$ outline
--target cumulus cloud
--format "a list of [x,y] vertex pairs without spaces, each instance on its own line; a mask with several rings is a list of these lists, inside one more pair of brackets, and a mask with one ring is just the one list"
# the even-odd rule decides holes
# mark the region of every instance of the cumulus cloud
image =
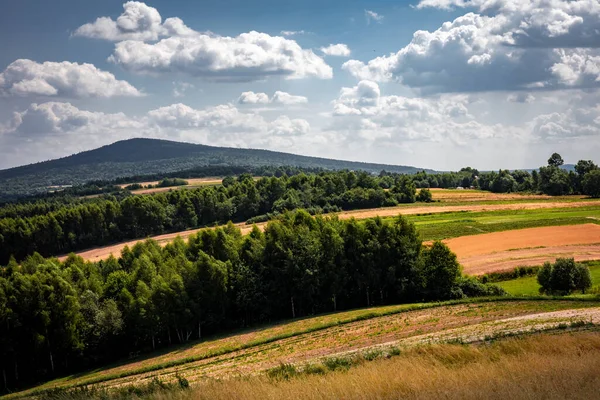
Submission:
[[0,94],[6,96],[56,96],[70,98],[126,96],[141,96],[140,92],[126,81],[117,80],[113,74],[98,69],[92,64],[82,64],[67,62],[49,62],[39,63],[26,59],[20,59],[11,63],[0,75]]
[[329,46],[320,48],[321,52],[326,55],[333,56],[348,57],[351,55],[351,51],[347,45],[345,44],[330,44]]
[[270,124],[269,133],[270,135],[289,136],[294,136],[305,135],[309,133],[310,129],[310,124],[306,120],[302,119],[291,119],[287,116],[280,116]]
[[528,125],[532,133],[533,137],[546,142],[566,142],[576,138],[584,138],[588,137],[593,138],[600,136],[600,105],[589,107],[584,107],[581,103],[577,102],[562,112],[556,112],[539,115],[532,120]]
[[369,24],[372,22],[380,23],[384,20],[384,16],[370,10],[366,10],[364,11],[367,24]]
[[273,96],[272,103],[286,105],[303,104],[308,102],[307,98],[303,96],[292,95],[286,92],[280,91],[276,91]]
[[289,79],[312,77],[329,80],[333,75],[331,67],[326,64],[322,58],[316,55],[310,50],[303,49],[294,41],[253,31],[234,37],[225,37],[200,34],[185,37],[175,36],[163,39],[153,44],[130,40],[117,43],[114,51],[109,60],[132,72],[145,73],[179,73],[216,80],[243,81],[262,79],[271,76],[282,76]]
[[494,138],[501,132],[500,126],[487,126],[475,121],[468,108],[470,101],[467,95],[447,95],[437,98],[411,98],[392,95],[383,97],[378,85],[371,81],[361,81],[354,87],[342,89],[337,99],[333,101],[333,115],[336,119],[331,128],[346,131],[349,136],[369,141],[401,142],[406,140],[439,141],[449,139],[456,143],[462,143],[468,139]]
[[[198,32],[188,27],[178,18],[168,18],[163,22],[159,11],[143,3],[130,1],[124,4],[124,12],[116,20],[106,17],[99,18],[94,22],[82,26],[75,31],[73,35],[116,41],[115,50],[108,60],[132,72],[153,74],[176,73],[220,81],[248,81],[264,79],[271,76],[280,76],[290,79],[310,77],[329,79],[333,76],[332,68],[310,49],[304,49],[293,40],[254,31],[243,33],[235,37],[220,36],[215,34]],[[284,33],[301,33],[288,31]]]
[[157,9],[149,6],[142,2],[133,1],[129,1],[123,4],[124,11],[115,21],[108,17],[98,17],[95,22],[86,24],[76,29],[73,35],[83,37],[115,41],[131,40],[152,41],[158,40],[161,37],[172,35],[186,35],[195,33],[189,28],[178,18],[169,18],[162,22],[162,18]]
[[265,93],[256,93],[251,91],[247,91],[242,93],[238,99],[238,104],[266,104],[270,102],[269,96]]
[[463,91],[478,91],[504,89],[556,88],[596,86],[600,62],[596,48],[600,47],[600,2],[593,0],[562,1],[556,0],[428,0],[420,2],[419,7],[473,7],[478,9],[479,14],[471,12],[445,23],[436,31],[417,31],[408,45],[391,55],[376,58],[365,63],[358,60],[349,60],[342,67],[359,79],[369,79],[379,81],[399,81],[406,85],[428,92]]
[[504,16],[508,27],[505,32],[507,44],[531,47],[599,47],[600,32],[597,28],[600,21],[600,3],[596,0],[422,0],[416,7],[420,8],[433,7],[445,9],[460,8],[475,8],[480,14]]
[[265,104],[294,105],[307,103],[308,99],[304,96],[300,96],[292,95],[286,92],[280,91],[276,91],[271,99],[269,97],[266,93],[257,93],[250,91],[246,92],[243,92],[238,99],[238,104]]

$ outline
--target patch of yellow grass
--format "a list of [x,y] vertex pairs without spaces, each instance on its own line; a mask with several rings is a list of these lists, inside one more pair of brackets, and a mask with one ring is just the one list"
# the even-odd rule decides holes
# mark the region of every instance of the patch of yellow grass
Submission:
[[526,399],[585,399],[598,398],[600,383],[600,332],[580,332],[567,334],[546,334],[517,339],[505,339],[489,345],[429,345],[410,350],[390,359],[366,362],[346,372],[334,372],[323,375],[301,376],[288,381],[274,381],[262,376],[222,381],[211,380],[200,383],[191,391],[158,394],[153,396],[154,400],[179,399],[224,399],[311,399]]

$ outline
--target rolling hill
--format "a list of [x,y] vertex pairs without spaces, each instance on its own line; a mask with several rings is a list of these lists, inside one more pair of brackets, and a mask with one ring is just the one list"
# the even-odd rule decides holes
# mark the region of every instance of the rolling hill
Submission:
[[0,171],[0,198],[8,198],[47,191],[50,186],[81,184],[91,180],[109,180],[119,177],[136,175],[169,173],[202,166],[293,166],[311,168],[363,170],[370,172],[377,173],[384,169],[391,172],[414,173],[423,170],[416,167],[346,161],[304,156],[265,150],[218,147],[153,139],[144,139],[140,138],[121,141],[96,149],[53,160],[8,169]]

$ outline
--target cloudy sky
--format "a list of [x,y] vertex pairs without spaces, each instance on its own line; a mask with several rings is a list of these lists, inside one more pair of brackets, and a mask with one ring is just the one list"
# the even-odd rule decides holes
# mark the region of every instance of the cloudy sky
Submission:
[[152,1],[142,2],[62,0],[58,1],[5,0],[0,6],[0,169],[64,156],[132,137],[159,138],[221,146],[268,149],[333,158],[407,165],[448,170],[468,165],[482,169],[534,167],[544,163],[551,152],[559,151],[568,163],[587,158],[600,161],[600,2],[596,0],[270,0]]

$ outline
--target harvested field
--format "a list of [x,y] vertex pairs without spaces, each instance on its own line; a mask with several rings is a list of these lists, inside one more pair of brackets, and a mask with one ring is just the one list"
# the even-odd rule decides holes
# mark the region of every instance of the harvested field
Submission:
[[[188,189],[193,188],[204,186],[208,186],[219,185],[222,183],[222,178],[195,178],[193,179],[185,179],[188,183],[188,185],[173,186],[165,187],[150,188],[134,190],[130,193],[137,194],[150,194],[155,193],[166,192],[172,190]],[[158,180],[154,182],[146,182],[140,183],[145,186],[150,185],[154,185],[158,184]],[[121,185],[121,187],[128,186],[126,185]]]
[[510,269],[523,265],[539,265],[546,261],[552,261],[558,257],[573,257],[580,261],[600,258],[600,226],[595,224],[582,224],[584,225],[533,228],[483,234],[449,239],[444,241],[457,255],[465,273],[475,275]]
[[[580,201],[578,202],[554,202],[480,205],[455,205],[451,206],[434,204],[427,206],[404,205],[396,207],[349,211],[338,213],[339,218],[344,219],[354,218],[359,219],[373,218],[377,216],[386,217],[394,217],[398,215],[440,214],[449,213],[507,211],[547,209],[574,209],[595,206],[600,206],[600,201]],[[146,239],[136,239],[116,244],[95,248],[78,252],[76,253],[86,260],[95,261],[106,259],[111,255],[118,256],[125,245],[130,247]],[[201,230],[211,228],[200,228],[150,237],[160,244],[164,245],[178,236],[185,239]],[[243,234],[251,232],[252,226],[241,223],[237,224]],[[258,228],[263,229],[266,223],[257,223]],[[66,255],[58,258],[64,260]],[[467,214],[459,216],[463,219]]]
[[[180,178],[187,181],[189,186],[198,186],[206,184],[220,184],[223,178],[219,177],[207,177],[205,178]],[[135,182],[144,186],[153,185],[157,185],[160,181],[149,181],[145,182]],[[134,182],[130,183],[122,184],[118,185],[122,188],[124,188]],[[136,191],[137,194],[141,191]],[[160,188],[163,189],[169,189],[167,188]],[[170,187],[173,188],[175,187]]]
[[[460,339],[466,341],[476,341],[490,336],[549,329],[565,324],[583,321],[600,323],[600,303],[591,301],[522,300],[518,301],[498,301],[437,306],[433,304],[380,307],[375,309],[359,310],[296,321],[225,338],[206,341],[173,349],[168,353],[108,369],[95,371],[46,383],[37,389],[95,383],[110,387],[148,382],[156,376],[165,381],[174,380],[176,373],[194,383],[202,381],[209,376],[221,378],[252,375],[283,363],[293,363],[300,364],[326,357],[337,356],[384,346],[397,346],[404,348],[426,343],[444,342]],[[285,331],[290,334],[281,336]]]
[[[466,190],[431,188],[432,199],[447,202],[472,202],[487,201],[510,200],[528,200],[532,199],[541,200],[545,200],[552,199],[552,196],[531,194],[511,193],[494,193],[487,191],[464,189]],[[583,196],[577,196],[577,198],[583,198]],[[576,196],[569,196],[572,198]]]

